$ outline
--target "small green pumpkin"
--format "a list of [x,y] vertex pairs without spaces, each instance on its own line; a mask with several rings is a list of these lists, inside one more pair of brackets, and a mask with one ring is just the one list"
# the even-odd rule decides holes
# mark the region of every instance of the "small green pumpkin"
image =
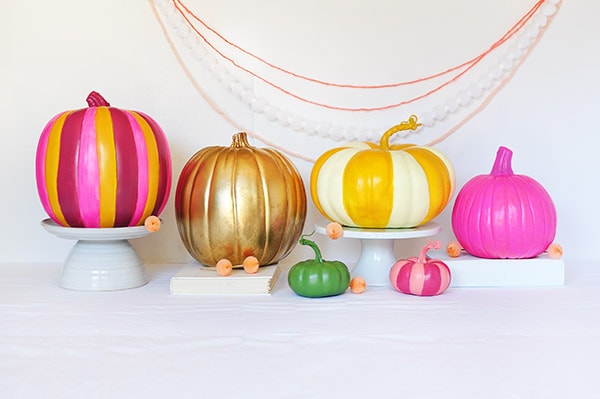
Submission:
[[329,261],[323,260],[320,250],[316,243],[302,236],[299,241],[300,244],[309,246],[315,251],[315,259],[310,259],[296,263],[290,270],[288,274],[288,283],[290,287],[297,295],[314,298],[333,296],[341,294],[349,287],[350,281],[350,274],[346,265],[340,261]]

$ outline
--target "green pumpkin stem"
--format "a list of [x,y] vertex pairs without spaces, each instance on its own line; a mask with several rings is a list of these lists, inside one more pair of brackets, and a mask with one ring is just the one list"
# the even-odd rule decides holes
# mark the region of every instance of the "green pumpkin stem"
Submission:
[[385,132],[382,137],[379,145],[381,149],[385,150],[389,150],[389,141],[392,135],[400,131],[411,130],[415,130],[423,124],[417,122],[417,116],[411,115],[408,120],[404,121],[399,124],[392,127]]
[[306,235],[302,235],[299,241],[300,245],[305,245],[311,247],[315,253],[315,261],[318,263],[322,263],[323,261],[322,255],[320,250],[317,244],[313,241],[306,238],[304,237],[309,236],[310,236],[315,233],[313,231],[313,233]]
[[95,107],[104,106],[109,107],[110,105],[100,94],[94,91],[93,91],[87,96],[86,101],[89,107]]
[[512,176],[514,173],[511,165],[513,152],[509,149],[503,146],[500,146],[497,152],[496,157],[491,173],[492,176]]
[[441,247],[441,242],[439,241],[430,241],[425,244],[422,249],[419,255],[418,260],[419,263],[426,263],[427,261],[427,254],[428,250],[433,249],[440,249]]

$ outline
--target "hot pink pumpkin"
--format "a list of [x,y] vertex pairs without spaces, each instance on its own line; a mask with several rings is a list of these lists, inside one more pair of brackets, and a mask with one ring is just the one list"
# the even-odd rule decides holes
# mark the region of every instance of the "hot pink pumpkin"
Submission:
[[392,287],[398,291],[407,294],[411,294],[419,296],[431,296],[443,293],[448,287],[451,281],[451,273],[449,268],[445,263],[438,259],[431,259],[426,256],[428,250],[434,248],[439,249],[441,245],[438,241],[424,245],[419,256],[400,260],[395,263],[390,270],[389,277]]
[[468,181],[457,195],[452,214],[452,227],[457,240],[467,252],[475,256],[485,258],[517,259],[535,257],[546,250],[555,237],[557,220],[555,207],[547,191],[531,177],[514,174],[511,165],[512,151],[505,147],[499,147],[491,174],[477,176]]
[[101,227],[121,227],[142,225],[148,216],[160,214],[166,204],[171,184],[171,159],[167,140],[162,130],[154,120],[140,112],[119,109],[111,106],[97,93],[93,92],[87,98],[88,108],[59,113],[46,125],[39,139],[36,157],[36,178],[39,197],[46,212],[55,222],[63,226],[96,228]]

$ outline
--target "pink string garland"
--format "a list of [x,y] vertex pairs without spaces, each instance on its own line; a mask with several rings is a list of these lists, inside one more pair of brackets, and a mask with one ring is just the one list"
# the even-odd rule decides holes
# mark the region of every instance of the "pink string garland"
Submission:
[[153,0],[149,0],[152,10],[171,49],[182,69],[197,91],[213,110],[236,129],[245,132],[249,135],[259,140],[263,143],[271,147],[279,150],[286,154],[313,164],[316,160],[282,147],[273,142],[266,139],[260,135],[245,128],[239,124],[223,111],[210,97],[203,89],[186,66],[175,45],[169,35],[166,28],[159,15]]
[[[455,82],[478,64],[493,51],[499,47],[521,30],[543,4],[546,0],[540,0],[528,11],[499,39],[495,42],[485,51],[479,55],[461,64],[441,72],[410,81],[376,85],[364,85],[327,82],[299,74],[273,64],[230,41],[196,15],[180,0],[171,0],[174,6],[189,26],[210,48],[236,68],[245,72],[277,90],[300,101],[330,110],[356,112],[368,112],[388,110],[412,103],[425,98],[439,91],[445,87]],[[368,90],[373,89],[392,88],[425,82],[435,78],[443,76],[462,69],[459,73],[436,87],[422,94],[407,100],[376,107],[346,107],[336,106],[320,102],[303,97],[288,90],[240,64],[223,53],[196,28],[189,18],[196,21],[228,45],[269,67],[290,76],[324,86]]]
[[[386,85],[352,85],[327,82],[302,76],[271,64],[259,57],[252,54],[230,42],[202,22],[200,22],[230,45],[273,68],[296,77],[316,83],[330,86],[360,89],[375,89],[389,87],[394,87],[421,82],[447,74],[462,67],[476,63],[515,34],[532,18],[535,13],[543,4],[545,0],[540,0],[508,31],[484,53],[460,65],[439,73],[412,81],[394,83]],[[221,109],[207,94],[195,79],[179,54],[164,25],[159,15],[153,0],[149,0],[150,5],[168,43],[178,62],[196,89],[207,102],[209,106],[235,128],[246,132],[260,141],[289,155],[308,162],[314,163],[315,159],[303,155],[289,150],[253,132],[243,128]],[[525,55],[512,71],[483,102],[480,106],[463,119],[455,126],[426,145],[431,146],[439,143],[452,135],[483,109],[500,90],[514,75],[527,57]],[[548,24],[543,28],[526,53],[527,56],[541,39],[543,31],[547,29],[556,14],[555,12],[549,19]],[[198,35],[212,48],[225,58],[237,66],[235,62],[222,54],[199,32],[191,25]],[[184,7],[180,0],[171,0],[176,8],[180,11],[175,2],[180,3]],[[558,10],[562,4],[562,0],[557,0],[556,5]],[[182,14],[185,20],[190,23],[188,19]],[[455,76],[451,81],[457,80]]]

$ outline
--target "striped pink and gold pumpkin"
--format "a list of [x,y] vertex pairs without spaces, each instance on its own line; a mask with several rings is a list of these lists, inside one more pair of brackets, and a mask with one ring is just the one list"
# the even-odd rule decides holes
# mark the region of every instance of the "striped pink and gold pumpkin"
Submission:
[[451,273],[449,268],[445,263],[438,259],[431,259],[426,256],[427,251],[432,248],[440,248],[439,242],[425,244],[419,256],[400,260],[394,264],[390,270],[389,279],[393,288],[402,293],[420,296],[432,296],[441,294],[447,289],[451,281]]
[[140,112],[111,107],[97,92],[91,92],[87,99],[88,107],[78,110],[62,112],[50,120],[41,133],[36,153],[36,178],[39,197],[46,212],[57,224],[67,227],[105,228],[142,225],[149,215],[159,216],[166,204],[171,187],[171,157],[166,136],[158,124],[150,117]]

